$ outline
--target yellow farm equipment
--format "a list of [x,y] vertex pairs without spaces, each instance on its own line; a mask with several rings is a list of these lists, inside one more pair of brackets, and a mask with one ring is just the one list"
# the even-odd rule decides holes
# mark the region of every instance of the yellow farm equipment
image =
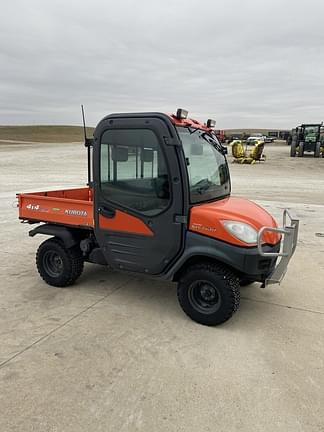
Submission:
[[255,164],[257,160],[260,162],[266,160],[266,156],[263,154],[264,146],[264,141],[258,140],[255,141],[253,147],[249,150],[246,144],[244,147],[244,143],[240,140],[234,140],[231,144],[232,154],[234,163],[247,164]]

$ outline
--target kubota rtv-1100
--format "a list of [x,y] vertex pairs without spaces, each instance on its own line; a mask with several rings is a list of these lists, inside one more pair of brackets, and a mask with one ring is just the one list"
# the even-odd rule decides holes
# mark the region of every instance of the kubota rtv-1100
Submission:
[[241,285],[257,281],[264,285],[281,282],[296,246],[299,220],[291,219],[287,210],[283,216],[283,226],[279,229],[274,219],[267,211],[249,200],[230,196],[231,188],[229,171],[224,150],[212,130],[213,122],[209,120],[206,125],[188,118],[185,110],[179,109],[175,115],[151,113],[112,114],[100,121],[95,130],[93,139],[87,139],[90,179],[87,187],[55,191],[18,194],[20,220],[41,224],[29,232],[30,236],[42,233],[53,237],[40,244],[36,257],[37,268],[42,278],[50,285],[64,287],[73,284],[82,272],[85,261],[106,265],[119,270],[177,282],[178,299],[185,313],[195,321],[208,325],[216,325],[228,320],[239,307]]

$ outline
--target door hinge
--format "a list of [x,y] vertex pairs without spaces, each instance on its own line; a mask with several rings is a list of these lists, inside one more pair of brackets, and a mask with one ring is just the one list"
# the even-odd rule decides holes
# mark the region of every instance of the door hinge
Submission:
[[174,220],[175,223],[187,224],[187,216],[183,215],[175,215]]

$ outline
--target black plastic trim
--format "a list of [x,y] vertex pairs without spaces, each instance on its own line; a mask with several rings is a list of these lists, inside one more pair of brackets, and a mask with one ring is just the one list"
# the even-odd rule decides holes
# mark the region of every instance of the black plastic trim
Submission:
[[[185,267],[187,262],[194,258],[209,259],[215,260],[224,264],[232,268],[239,275],[247,276],[254,280],[263,281],[271,272],[276,263],[276,258],[265,258],[259,255],[257,247],[248,247],[246,248],[233,245],[205,236],[187,231],[185,249],[183,254],[171,268],[164,274],[163,279],[174,280],[177,274]],[[273,246],[264,246],[264,252],[278,252],[280,249],[280,242]]]
[[[96,132],[104,127],[106,122],[111,120],[118,119],[132,118],[136,119],[141,118],[156,118],[162,120],[166,125],[169,131],[170,135],[173,139],[166,144],[169,145],[182,146],[181,142],[176,138],[178,138],[175,127],[171,120],[169,116],[163,113],[157,112],[141,112],[139,113],[113,113],[106,116],[100,121],[96,127],[94,134],[95,140],[98,139]],[[111,123],[108,127],[112,127]]]
[[38,234],[53,236],[57,237],[63,241],[64,245],[68,248],[70,248],[80,243],[81,238],[86,237],[82,234],[82,230],[77,228],[68,228],[68,227],[51,224],[44,224],[35,228],[29,232],[29,236],[33,237]]

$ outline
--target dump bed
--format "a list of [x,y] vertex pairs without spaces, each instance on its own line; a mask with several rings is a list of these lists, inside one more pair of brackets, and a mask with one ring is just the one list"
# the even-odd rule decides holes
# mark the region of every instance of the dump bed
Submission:
[[93,199],[92,190],[88,187],[83,188],[59,190],[53,191],[17,194],[19,211],[19,219],[25,220],[31,222],[50,222],[68,225],[86,227],[94,227],[93,214]]

